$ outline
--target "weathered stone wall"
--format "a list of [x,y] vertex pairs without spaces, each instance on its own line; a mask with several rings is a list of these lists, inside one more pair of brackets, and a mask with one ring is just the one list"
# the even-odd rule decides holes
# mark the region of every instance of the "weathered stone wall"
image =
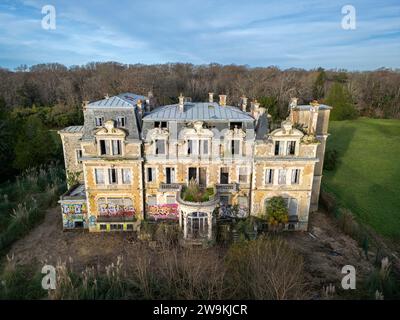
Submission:
[[[69,173],[79,173],[79,179],[82,184],[83,181],[83,168],[82,163],[78,162],[77,155],[77,150],[81,149],[81,141],[82,133],[67,133],[59,132],[62,141],[64,157],[65,166],[67,177],[67,182]],[[68,187],[72,187],[69,184]]]

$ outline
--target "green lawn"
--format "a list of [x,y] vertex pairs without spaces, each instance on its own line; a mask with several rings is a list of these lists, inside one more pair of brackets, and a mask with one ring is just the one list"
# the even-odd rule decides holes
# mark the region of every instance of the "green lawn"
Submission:
[[359,120],[347,121],[330,121],[330,135],[328,139],[327,148],[335,148],[339,153],[339,163],[334,171],[324,171],[323,184],[327,190],[333,192],[345,207],[349,208],[361,221],[366,223],[376,230],[379,234],[397,241],[400,240],[400,120],[385,120],[360,118]]

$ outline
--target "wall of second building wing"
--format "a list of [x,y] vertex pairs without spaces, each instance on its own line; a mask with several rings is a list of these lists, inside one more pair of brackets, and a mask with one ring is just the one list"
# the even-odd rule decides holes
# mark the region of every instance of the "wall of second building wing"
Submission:
[[[67,133],[61,133],[60,134],[63,146],[64,159],[66,172],[67,176],[67,181],[69,180],[67,175],[76,174],[79,181],[83,183],[83,167],[81,162],[79,158],[79,150],[81,150],[81,141],[82,133],[73,133],[75,134]],[[69,184],[68,187],[72,187]]]
[[[98,231],[99,224],[96,220],[101,214],[99,199],[106,203],[108,199],[124,199],[128,200],[130,206],[131,202],[137,220],[142,220],[144,216],[143,199],[143,188],[142,165],[141,161],[124,160],[114,161],[85,161],[84,166],[85,181],[88,203],[89,228],[93,231]],[[123,174],[122,169],[126,169],[130,170],[130,183],[123,183]],[[117,176],[117,183],[113,183],[110,179],[109,169],[114,169]],[[103,181],[97,181],[96,170],[102,170],[103,174]]]

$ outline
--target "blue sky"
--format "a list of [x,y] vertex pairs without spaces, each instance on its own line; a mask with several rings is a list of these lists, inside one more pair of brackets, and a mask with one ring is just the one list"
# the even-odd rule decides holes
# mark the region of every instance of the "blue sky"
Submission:
[[[68,0],[63,1],[39,0],[14,1],[2,0],[0,4],[0,66],[12,69],[21,64],[31,65],[48,62],[57,62],[67,65],[81,65],[93,61],[117,61],[123,63],[143,63],[188,62],[196,64],[218,63],[225,64],[244,64],[252,67],[273,65],[283,68],[293,67],[310,69],[318,67],[354,70],[373,70],[381,67],[400,68],[400,0],[362,1],[282,1],[239,1],[177,0],[143,1],[107,0],[89,1]],[[56,30],[45,30],[41,27],[42,7],[49,4],[56,8]],[[349,4],[356,8],[356,30],[344,30],[341,26],[343,6]]]

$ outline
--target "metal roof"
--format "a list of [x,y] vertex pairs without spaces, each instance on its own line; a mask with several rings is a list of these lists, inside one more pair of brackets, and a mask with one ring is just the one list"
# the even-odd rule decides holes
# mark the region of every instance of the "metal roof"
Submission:
[[135,94],[131,93],[123,93],[116,96],[109,97],[104,99],[92,102],[91,102],[86,106],[89,108],[116,108],[118,107],[129,108],[137,105],[138,100],[146,101],[147,97],[145,96]]
[[67,127],[63,129],[59,130],[59,132],[66,133],[79,133],[83,132],[83,126],[70,126],[68,127]]
[[215,102],[185,102],[183,111],[180,110],[179,104],[168,105],[160,107],[151,112],[143,118],[143,121],[147,121],[162,120],[166,121],[171,120],[179,120],[186,121],[199,120],[208,121],[212,120],[215,121],[222,120],[227,121],[231,120],[240,121],[255,121],[252,116],[236,107],[230,106],[221,106]]

